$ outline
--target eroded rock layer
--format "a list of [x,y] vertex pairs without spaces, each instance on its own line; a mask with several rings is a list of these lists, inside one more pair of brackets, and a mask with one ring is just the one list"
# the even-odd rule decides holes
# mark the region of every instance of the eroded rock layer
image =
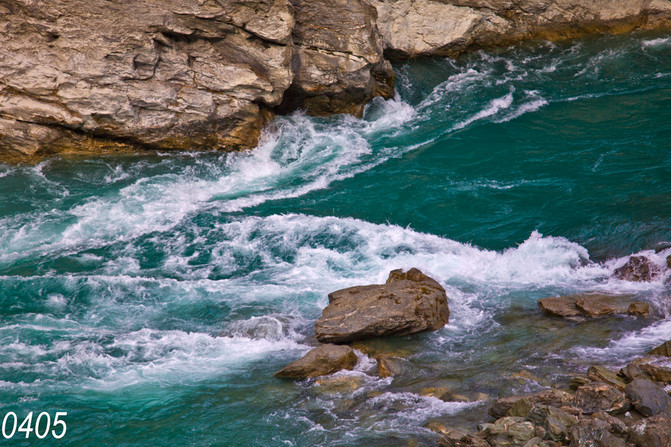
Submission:
[[301,107],[314,116],[336,113],[361,114],[366,103],[375,96],[392,97],[394,73],[384,54],[390,57],[452,56],[469,49],[506,44],[530,38],[562,38],[595,31],[621,32],[641,28],[667,27],[671,22],[671,0],[523,0],[517,3],[504,0],[168,0],[88,1],[85,5],[65,0],[5,0],[0,6],[0,161],[19,161],[53,153],[158,150],[243,149],[256,146],[261,129],[275,113],[287,113]]

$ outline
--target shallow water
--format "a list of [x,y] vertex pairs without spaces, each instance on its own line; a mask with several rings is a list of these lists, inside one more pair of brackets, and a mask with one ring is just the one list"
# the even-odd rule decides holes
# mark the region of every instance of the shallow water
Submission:
[[[32,166],[0,166],[0,414],[67,411],[65,445],[162,443],[168,445],[405,446],[411,438],[424,445],[435,444],[435,435],[422,426],[431,419],[469,429],[485,418],[491,399],[566,381],[569,372],[582,372],[593,362],[618,366],[671,337],[670,292],[664,278],[648,283],[627,283],[610,276],[632,254],[641,252],[662,266],[671,249],[655,255],[654,245],[671,239],[671,36],[659,33],[594,38],[557,44],[544,43],[470,54],[457,60],[435,59],[397,65],[397,98],[372,102],[362,120],[346,117],[315,119],[298,113],[275,120],[254,152],[239,154],[161,154],[151,157],[110,157],[87,160],[54,158]],[[357,386],[281,381],[271,374],[302,355],[314,341],[313,323],[327,302],[326,293],[346,286],[383,282],[391,269],[417,267],[444,284],[450,298],[451,322],[438,332],[368,343],[365,350],[402,355],[405,372],[392,379],[377,379],[375,362],[362,352],[356,371],[344,373]],[[654,316],[568,323],[539,315],[537,298],[586,291],[629,293],[651,303]],[[446,401],[421,395],[424,388],[444,386],[472,402]],[[522,369],[534,373],[539,383],[511,376]]]

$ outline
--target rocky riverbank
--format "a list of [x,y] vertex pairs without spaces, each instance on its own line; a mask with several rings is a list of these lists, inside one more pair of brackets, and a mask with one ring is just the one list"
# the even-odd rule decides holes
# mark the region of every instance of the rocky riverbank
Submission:
[[555,3],[533,0],[512,3],[504,0],[422,0],[418,1],[342,0],[257,0],[248,2],[173,0],[157,4],[141,0],[125,2],[90,1],[86,7],[62,0],[46,2],[11,0],[0,5],[0,153],[0,161],[21,161],[56,153],[97,153],[151,150],[239,150],[256,146],[262,127],[275,115],[301,108],[314,115],[341,113],[361,114],[365,104],[374,96],[392,97],[394,77],[388,58],[455,55],[467,50],[538,38],[562,38],[598,31],[614,32],[665,27],[671,23],[670,0],[594,1],[563,0]]
[[[459,395],[442,386],[422,389],[421,395],[448,401],[464,402],[475,401],[490,403],[489,415],[494,419],[478,423],[478,430],[470,433],[452,428],[440,421],[429,421],[425,427],[439,434],[438,445],[446,447],[514,447],[587,447],[658,447],[671,446],[671,341],[667,341],[615,372],[599,364],[590,366],[584,374],[556,377],[554,381],[542,380],[526,370],[515,375],[518,379],[535,383],[544,389],[535,393],[507,396],[494,400],[483,394],[469,396]],[[448,298],[442,286],[415,268],[408,271],[393,270],[385,284],[352,287],[329,294],[329,304],[315,324],[316,339],[322,343],[302,357],[276,373],[278,377],[293,379],[315,379],[320,387],[356,390],[361,385],[355,376],[325,377],[343,370],[354,370],[358,363],[357,356],[377,362],[377,374],[380,379],[406,374],[402,352],[378,352],[362,341],[388,336],[401,336],[418,332],[438,330],[449,322]],[[606,317],[651,318],[648,302],[635,301],[631,295],[610,295],[587,293],[582,295],[550,297],[539,300],[539,309],[549,318],[559,317],[577,322]],[[632,282],[648,282],[668,274],[666,267],[671,268],[671,255],[667,255],[665,267],[644,256],[631,256],[626,263],[613,272],[617,279]]]

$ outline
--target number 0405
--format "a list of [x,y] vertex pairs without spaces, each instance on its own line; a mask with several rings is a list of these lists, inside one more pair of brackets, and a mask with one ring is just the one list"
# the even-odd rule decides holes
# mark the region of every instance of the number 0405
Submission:
[[30,411],[20,424],[16,413],[12,412],[8,412],[4,417],[2,423],[2,434],[5,439],[10,439],[16,434],[20,435],[24,433],[26,439],[30,438],[33,434],[39,439],[43,439],[50,435],[56,439],[60,439],[65,436],[67,429],[66,423],[62,418],[66,417],[68,412],[56,412],[52,420],[51,415],[47,412],[42,412],[34,418],[34,413]]

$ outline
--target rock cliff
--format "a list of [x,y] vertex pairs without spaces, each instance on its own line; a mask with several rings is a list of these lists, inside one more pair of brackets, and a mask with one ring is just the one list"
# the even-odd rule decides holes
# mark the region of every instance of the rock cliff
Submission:
[[114,151],[208,149],[238,150],[255,146],[262,126],[276,113],[286,113],[301,107],[311,114],[351,113],[360,116],[365,104],[374,96],[390,97],[393,93],[394,74],[386,57],[453,56],[465,50],[509,43],[530,38],[561,38],[593,31],[621,31],[668,26],[671,22],[671,0],[339,0],[91,0],[84,3],[65,0],[4,0],[0,5],[0,160],[23,160],[53,153],[89,153]]
[[393,70],[383,58],[381,40],[375,26],[375,11],[366,0],[327,1],[275,0],[133,0],[119,1],[93,0],[82,3],[65,0],[5,0],[0,6],[0,159],[18,159],[57,152],[77,152],[154,149],[241,149],[255,146],[261,129],[277,108],[287,111],[299,106],[320,114],[344,112],[359,114],[365,103],[376,95],[390,96],[393,91]]

